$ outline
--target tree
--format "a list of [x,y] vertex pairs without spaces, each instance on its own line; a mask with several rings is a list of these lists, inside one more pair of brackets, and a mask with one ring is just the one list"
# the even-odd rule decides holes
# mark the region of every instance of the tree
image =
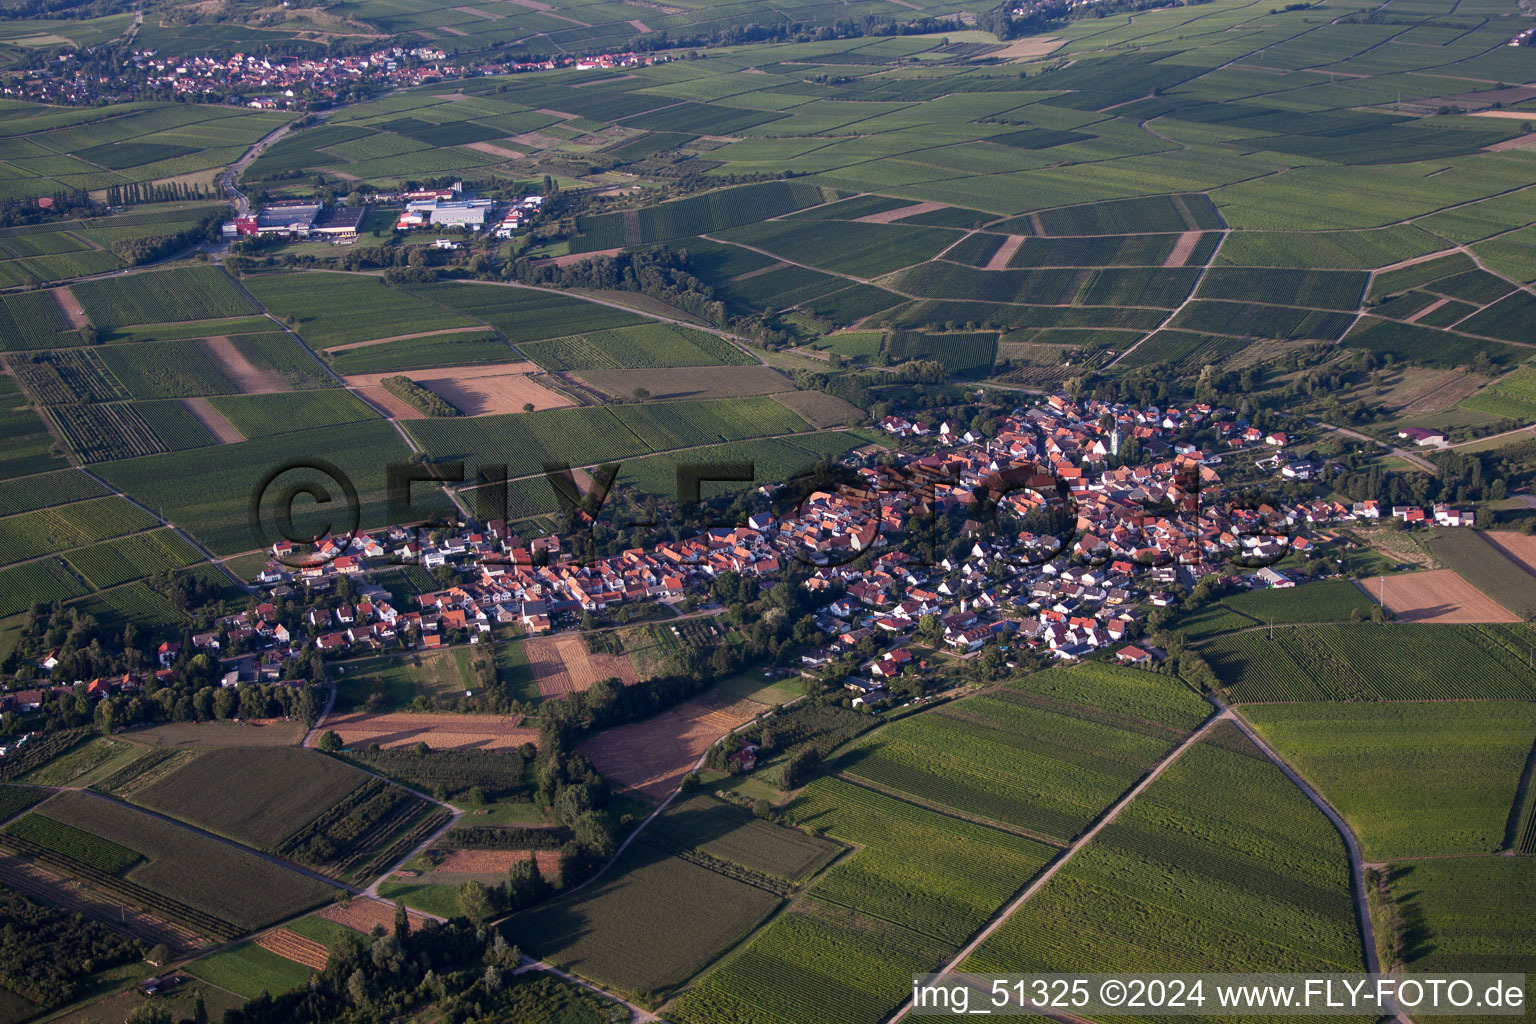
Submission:
[[340,751],[343,747],[343,742],[336,732],[328,730],[321,735],[316,744],[317,749],[327,753],[334,753]]
[[636,401],[645,401],[651,397],[649,390],[643,387],[637,387],[632,392],[633,396]]
[[819,766],[821,762],[820,754],[812,747],[794,754],[783,767],[780,774],[780,789],[787,790],[796,788],[805,781]]
[[140,1003],[126,1019],[126,1024],[171,1024],[172,1020],[170,1010],[165,1006],[155,1003]]
[[488,892],[484,885],[476,881],[468,881],[460,887],[457,900],[461,914],[477,927],[483,924],[490,914],[491,906]]
[[171,955],[168,945],[162,942],[154,945],[148,953],[145,958],[147,962],[154,966],[159,967],[169,962]]
[[409,915],[404,904],[397,900],[394,905],[394,932],[397,939],[403,942],[409,937],[411,929]]

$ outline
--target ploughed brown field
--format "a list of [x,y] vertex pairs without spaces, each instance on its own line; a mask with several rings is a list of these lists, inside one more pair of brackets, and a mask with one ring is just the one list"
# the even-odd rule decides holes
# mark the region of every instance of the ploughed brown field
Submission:
[[[347,927],[370,936],[375,925],[381,926],[387,934],[393,934],[395,909],[392,903],[369,897],[357,897],[345,904],[337,903],[318,911],[316,915]],[[414,910],[408,910],[407,915],[414,930],[432,919]]]
[[[1387,577],[1384,589],[1384,605],[1400,622],[1447,623],[1484,623],[1519,622],[1519,618],[1499,604],[1479,591],[1453,570],[1442,569]],[[1361,588],[1374,600],[1383,601],[1383,578],[1378,576],[1359,581]]]
[[650,719],[609,729],[582,744],[578,749],[589,758],[601,774],[655,799],[663,799],[679,786],[683,778],[714,741],[731,729],[750,720],[766,706],[746,700],[733,702],[695,700],[685,702],[666,712]]
[[355,747],[376,743],[384,749],[413,746],[424,741],[433,749],[477,748],[492,750],[514,749],[526,742],[537,742],[539,730],[520,726],[521,717],[511,716],[392,712],[333,715],[327,717],[319,728],[335,732],[346,746]]
[[618,678],[623,685],[633,685],[641,679],[627,656],[622,655],[595,654],[588,651],[585,641],[579,636],[530,639],[524,643],[524,652],[541,697],[558,697],[575,692],[584,692],[601,679]]

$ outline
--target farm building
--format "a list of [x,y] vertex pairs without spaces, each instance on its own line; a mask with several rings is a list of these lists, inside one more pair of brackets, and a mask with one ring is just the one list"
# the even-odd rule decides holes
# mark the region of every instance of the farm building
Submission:
[[[293,201],[268,204],[254,218],[253,230],[241,230],[241,234],[269,235],[286,234],[296,237],[307,236],[323,207],[319,201]],[[242,221],[249,221],[253,218],[242,218]]]
[[311,226],[311,234],[323,237],[336,238],[355,238],[370,208],[365,205],[353,207],[334,207],[321,211]]
[[491,207],[489,201],[470,200],[461,202],[439,203],[430,211],[430,223],[434,226],[458,227],[478,230],[484,226]]

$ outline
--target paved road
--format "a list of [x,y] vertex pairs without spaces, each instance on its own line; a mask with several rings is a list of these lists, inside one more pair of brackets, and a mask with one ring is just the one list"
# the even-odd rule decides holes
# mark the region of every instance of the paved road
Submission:
[[1405,449],[1393,446],[1378,439],[1357,431],[1336,426],[1320,420],[1311,420],[1315,425],[1351,438],[1376,444],[1389,450],[1391,454],[1402,458],[1432,474],[1438,473],[1438,467],[1423,457]]
[[[221,173],[219,180],[220,188],[236,204],[236,216],[247,216],[250,209],[248,197],[235,185],[240,176],[261,153],[288,134],[293,128],[292,121],[281,126],[253,144],[249,150]],[[317,121],[322,120],[329,115],[329,111],[311,114]]]

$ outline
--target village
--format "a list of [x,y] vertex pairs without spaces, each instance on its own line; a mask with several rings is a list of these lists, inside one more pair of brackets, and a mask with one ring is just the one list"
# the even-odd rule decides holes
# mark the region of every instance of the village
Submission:
[[[1198,428],[1213,429],[1228,453],[1284,451],[1287,435],[1263,432],[1205,404],[1150,410],[1052,395],[1007,416],[990,439],[900,414],[885,418],[879,428],[896,437],[931,438],[933,451],[873,461],[868,450],[847,460],[860,482],[812,492],[789,515],[754,514],[744,523],[581,561],[559,535],[526,538],[507,521],[460,522],[427,530],[401,525],[303,546],[280,540],[255,581],[264,596],[184,644],[164,642],[155,653],[158,672],[169,675],[184,652],[219,659],[223,685],[287,682],[300,676],[306,658],[485,643],[503,634],[533,636],[579,629],[584,618],[647,602],[677,608],[708,602],[716,580],[730,573],[765,588],[799,564],[800,586],[826,598],[813,617],[821,638],[798,658],[802,674],[817,675],[857,654],[859,669],[841,680],[859,706],[885,703],[893,680],[920,675],[927,649],[966,659],[993,643],[1004,656],[1021,649],[1067,663],[1108,651],[1123,664],[1149,665],[1165,654],[1144,640],[1152,615],[1180,607],[1202,579],[1217,577],[1226,588],[1291,588],[1307,573],[1275,564],[1302,567],[1339,540],[1333,528],[1394,517],[1406,524],[1472,525],[1472,513],[1446,506],[1381,508],[1373,501],[1252,502],[1226,495],[1216,469],[1223,453],[1202,451],[1187,440]],[[369,575],[401,564],[418,565],[444,584],[402,603]],[[925,514],[934,522],[959,522],[958,543],[941,544],[908,527]],[[24,711],[48,695],[41,689],[6,695],[3,710]],[[1028,529],[1026,522],[1054,510],[1068,527],[1059,534]],[[90,681],[93,696],[138,685],[126,679]],[[297,626],[283,623],[278,609],[290,603],[305,608]],[[1125,445],[1133,443],[1145,462],[1115,465]],[[993,529],[971,517],[989,503],[997,509]]]
[[497,61],[462,64],[449,62],[445,52],[436,48],[392,46],[358,56],[273,57],[236,53],[226,57],[204,55],[168,58],[153,50],[132,50],[120,75],[104,76],[71,53],[62,54],[46,67],[29,71],[7,82],[0,93],[8,97],[58,104],[87,105],[104,101],[121,102],[154,97],[184,99],[197,102],[238,103],[260,110],[322,110],[366,92],[423,85],[451,79],[569,69],[583,70],[616,69],[670,61],[671,56],[613,52],[581,57],[563,54],[530,61]]

